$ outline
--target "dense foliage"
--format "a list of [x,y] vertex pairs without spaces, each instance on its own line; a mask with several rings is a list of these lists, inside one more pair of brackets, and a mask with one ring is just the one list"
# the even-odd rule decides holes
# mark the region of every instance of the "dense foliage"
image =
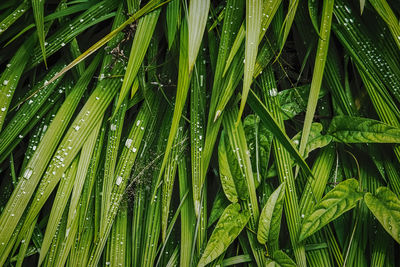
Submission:
[[400,2],[395,0],[245,0],[212,1],[208,0],[60,0],[7,0],[0,3],[0,266],[230,266],[399,266],[400,218]]

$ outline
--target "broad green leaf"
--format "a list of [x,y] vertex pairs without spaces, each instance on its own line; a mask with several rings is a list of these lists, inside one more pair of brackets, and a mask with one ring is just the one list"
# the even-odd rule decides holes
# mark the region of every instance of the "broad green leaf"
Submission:
[[226,197],[227,197],[230,202],[235,203],[238,201],[238,194],[235,186],[235,182],[232,174],[230,168],[225,140],[225,135],[223,130],[221,136],[218,148],[218,153],[219,171],[221,184]]
[[[332,136],[328,135],[322,135],[321,132],[323,128],[322,124],[318,123],[312,123],[308,140],[304,153],[304,158],[308,158],[309,153],[314,150],[320,148],[324,147],[330,143],[332,139]],[[297,145],[300,143],[301,136],[302,132],[300,132],[297,134],[292,138],[292,142]]]
[[227,249],[229,245],[233,242],[243,229],[247,223],[250,217],[250,213],[246,210],[242,211],[238,203],[234,203],[229,205],[224,211],[219,220],[210,238],[199,262],[197,267],[202,267],[213,261]]
[[219,219],[226,207],[230,204],[231,204],[224,194],[225,193],[221,190],[219,190],[215,197],[214,201],[213,202],[209,218],[208,219],[208,227],[209,227]]
[[295,267],[297,266],[295,262],[285,253],[281,250],[278,250],[274,252],[273,255],[272,259],[269,259],[268,258],[266,267]]
[[362,197],[364,195],[359,191],[359,184],[357,180],[353,179],[348,179],[338,184],[334,189],[333,189],[324,196],[320,202],[316,205],[308,216],[304,220],[301,228],[299,240],[301,241],[314,233],[330,222],[334,220],[347,211],[353,208]]
[[[267,172],[268,164],[269,163],[272,140],[273,136],[271,132],[266,129],[261,123],[259,117],[253,114],[249,114],[244,120],[243,125],[246,137],[246,141],[248,145],[251,155],[252,163],[252,167],[253,171],[257,171],[257,175],[261,176]],[[261,177],[256,177],[259,182],[261,181]]]
[[400,143],[400,128],[395,127],[379,121],[367,118],[356,117],[340,116],[335,116],[332,120],[328,130],[328,134],[334,137],[337,141],[347,143]]
[[245,105],[250,88],[253,78],[254,69],[256,61],[257,56],[259,39],[262,21],[263,1],[261,0],[246,0],[246,26],[245,49],[244,76],[243,84],[243,88],[241,102],[237,122],[238,123],[240,119],[245,106]]
[[270,196],[261,213],[258,225],[257,238],[260,243],[263,244],[267,243],[270,247],[274,249],[278,248],[279,235],[283,208],[285,189],[286,184],[282,183]]
[[331,29],[331,23],[333,14],[333,10],[334,0],[327,0],[323,2],[323,6],[321,23],[320,34],[321,36],[318,42],[317,53],[315,59],[314,69],[313,72],[311,85],[310,92],[308,99],[307,109],[303,127],[299,150],[300,155],[304,155],[311,128],[312,123],[314,116],[318,100],[321,85],[324,72],[325,64],[327,56]]
[[382,225],[387,232],[396,240],[396,242],[400,243],[400,201],[398,197],[391,191],[386,187],[381,187],[377,189],[375,194],[367,193],[365,194],[364,199],[365,203],[369,209]]

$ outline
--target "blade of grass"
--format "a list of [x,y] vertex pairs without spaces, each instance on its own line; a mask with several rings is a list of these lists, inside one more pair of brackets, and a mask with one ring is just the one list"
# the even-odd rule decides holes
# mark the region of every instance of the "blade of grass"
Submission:
[[304,155],[305,148],[307,143],[318,100],[318,96],[320,91],[322,80],[324,73],[324,69],[328,51],[330,33],[331,29],[331,24],[333,12],[334,0],[328,0],[323,2],[323,7],[321,23],[320,34],[321,36],[318,42],[317,53],[315,60],[314,68],[311,85],[309,98],[308,99],[307,109],[301,138],[299,151],[300,155]]
[[247,0],[246,3],[246,27],[245,50],[244,75],[242,96],[237,122],[238,123],[242,115],[253,78],[254,68],[256,62],[258,47],[260,33],[262,21],[262,0]]
[[41,48],[43,60],[47,70],[46,52],[45,43],[45,39],[44,18],[44,0],[32,0],[32,5],[33,13],[35,21],[39,43]]

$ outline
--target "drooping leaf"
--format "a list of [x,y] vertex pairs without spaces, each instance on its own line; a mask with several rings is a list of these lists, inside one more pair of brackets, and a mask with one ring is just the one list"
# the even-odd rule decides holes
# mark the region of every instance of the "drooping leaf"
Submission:
[[370,210],[382,225],[387,232],[396,240],[396,242],[400,243],[400,201],[398,197],[391,191],[386,187],[381,187],[377,189],[375,194],[367,193],[365,194],[364,199],[365,203]]
[[271,132],[267,130],[265,126],[260,123],[260,118],[255,115],[251,114],[244,119],[243,125],[246,137],[246,141],[251,155],[252,170],[257,172],[257,179],[260,183],[262,176],[267,173],[267,170],[270,156],[272,141],[273,136]]
[[304,220],[300,231],[300,235],[299,240],[301,241],[314,233],[330,222],[334,220],[347,211],[353,208],[357,203],[363,197],[362,193],[358,191],[359,189],[359,184],[357,180],[353,179],[348,179],[338,184],[334,189],[333,189],[324,196],[320,202],[316,205],[308,216]]
[[233,176],[231,172],[227,154],[226,150],[225,137],[224,132],[222,132],[218,148],[218,157],[220,177],[221,184],[226,197],[233,203],[236,203],[238,200],[238,194],[235,186],[235,182],[233,178]]
[[[323,128],[322,124],[318,123],[313,123],[311,126],[310,132],[307,144],[305,148],[304,154],[304,158],[307,158],[309,153],[315,149],[324,147],[330,143],[332,139],[332,136],[328,135],[322,135],[321,132]],[[299,144],[301,137],[301,132],[297,134],[292,138],[293,143],[298,144]]]
[[247,223],[250,217],[250,213],[244,209],[242,212],[239,203],[235,203],[230,205],[225,209],[214,230],[210,237],[206,247],[202,256],[198,264],[198,267],[202,267],[214,260],[225,251],[228,247],[240,233],[243,229]]
[[340,116],[335,116],[332,120],[328,130],[328,134],[332,135],[337,141],[347,143],[400,143],[400,128],[395,127],[379,121],[367,118],[356,117]]
[[295,262],[285,253],[282,250],[278,250],[273,253],[273,257],[268,259],[267,260],[267,267],[295,267],[297,266]]
[[262,244],[266,243],[273,248],[277,248],[278,244],[279,234],[282,214],[286,184],[282,183],[270,196],[261,213],[258,226],[257,239]]

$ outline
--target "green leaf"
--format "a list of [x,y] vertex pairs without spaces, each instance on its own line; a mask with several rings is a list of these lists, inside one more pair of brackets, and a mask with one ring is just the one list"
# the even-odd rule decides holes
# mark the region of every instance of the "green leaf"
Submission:
[[223,191],[220,190],[216,195],[216,196],[213,202],[210,214],[208,220],[208,227],[209,227],[219,219],[226,207],[230,204],[231,204],[224,194]]
[[[305,148],[304,154],[304,158],[308,158],[308,154],[315,149],[324,147],[330,143],[332,139],[332,136],[328,135],[322,135],[321,132],[323,128],[322,124],[318,123],[313,123],[311,126],[310,132],[307,144]],[[299,144],[301,137],[301,131],[292,138],[293,143],[295,144]]]
[[248,102],[253,111],[259,116],[261,120],[264,124],[266,128],[270,130],[274,136],[288,151],[298,164],[300,165],[307,175],[313,177],[313,175],[307,164],[306,164],[304,160],[292,143],[286,134],[281,128],[277,122],[272,115],[265,106],[255,94],[252,91],[249,97]]
[[358,192],[359,188],[359,184],[357,180],[353,179],[348,179],[338,184],[334,189],[333,189],[325,195],[322,199],[314,208],[308,216],[304,220],[300,232],[299,242],[303,240],[317,231],[330,222],[334,220],[347,211],[353,208],[360,199],[362,199],[363,194],[360,192]]
[[247,0],[246,3],[246,26],[245,49],[244,76],[242,96],[237,122],[240,120],[242,113],[244,109],[245,105],[252,81],[257,56],[259,39],[262,20],[263,0]]
[[32,4],[33,12],[37,30],[38,38],[39,36],[39,41],[42,52],[43,59],[47,68],[45,41],[44,17],[44,4],[45,0],[32,0]]
[[210,5],[210,0],[191,0],[189,4],[188,29],[188,59],[189,73],[191,73],[193,69],[202,40],[208,16],[209,9]]
[[391,191],[386,187],[379,187],[374,195],[370,193],[366,193],[364,197],[365,203],[370,210],[382,225],[387,232],[396,240],[396,242],[400,243],[400,201],[398,197]]
[[273,253],[273,258],[267,260],[267,267],[295,267],[297,266],[295,262],[285,253],[281,250],[278,250]]
[[356,117],[340,116],[335,116],[332,120],[328,130],[328,134],[332,135],[337,141],[347,143],[400,143],[400,128],[395,127],[379,121],[367,118]]
[[210,237],[206,247],[202,256],[198,264],[198,267],[204,266],[214,260],[225,251],[232,242],[233,242],[243,229],[247,223],[250,217],[250,213],[246,210],[242,211],[238,202],[230,205],[225,209],[214,230]]
[[226,197],[233,203],[236,203],[238,200],[238,194],[235,186],[235,182],[233,178],[233,176],[231,172],[227,154],[225,141],[225,137],[224,130],[221,134],[221,136],[218,148],[218,157],[220,177],[222,187]]
[[304,155],[311,128],[312,123],[317,105],[319,95],[323,77],[325,64],[328,52],[329,43],[331,27],[331,23],[333,14],[333,10],[334,0],[327,0],[323,2],[323,6],[321,23],[320,34],[321,36],[318,42],[317,52],[315,62],[312,78],[310,93],[308,100],[306,115],[304,120],[304,124],[300,144],[299,151],[300,155]]
[[[160,14],[160,9],[157,9],[139,20],[137,28],[131,49],[128,63],[117,104],[113,116],[118,111],[122,103],[129,92],[143,60],[152,37]],[[131,94],[134,95],[135,92]]]
[[278,243],[281,221],[286,185],[285,183],[282,183],[270,196],[261,213],[258,226],[257,239],[262,244],[266,243],[270,246],[274,248],[278,248]]
[[260,182],[262,179],[264,174],[268,173],[267,172],[271,149],[272,141],[273,136],[271,132],[267,130],[265,126],[260,123],[260,118],[253,114],[249,114],[244,120],[243,125],[246,137],[246,141],[251,155],[252,170],[257,172],[257,180]]

